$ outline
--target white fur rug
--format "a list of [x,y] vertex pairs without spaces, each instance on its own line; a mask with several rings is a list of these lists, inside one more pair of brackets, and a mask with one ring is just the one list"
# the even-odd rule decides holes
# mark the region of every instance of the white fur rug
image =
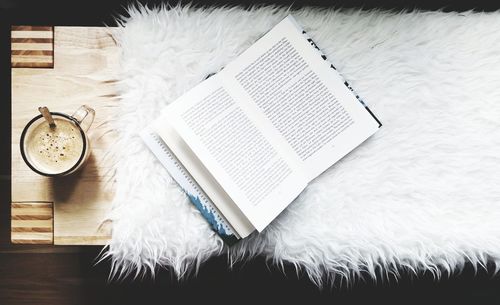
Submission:
[[152,273],[160,266],[173,268],[178,276],[183,276],[213,255],[227,254],[230,262],[262,254],[277,264],[289,262],[304,270],[319,285],[338,276],[350,279],[365,273],[378,279],[397,274],[399,270],[407,268],[415,272],[429,270],[439,276],[458,270],[468,261],[482,267],[489,258],[499,267],[500,257],[500,13],[394,13],[304,9],[291,12],[384,124],[379,132],[313,182],[299,198],[260,235],[254,235],[231,249],[225,247],[139,138],[138,132],[159,114],[160,109],[228,63],[286,15],[286,10],[267,7],[250,11],[234,8],[196,10],[191,8],[181,8],[154,10],[130,9],[131,18],[123,18],[122,32],[116,37],[122,48],[121,112],[114,124],[120,135],[113,152],[118,157],[117,190],[112,217],[114,223],[113,236],[105,255],[111,256],[114,263],[113,275]]

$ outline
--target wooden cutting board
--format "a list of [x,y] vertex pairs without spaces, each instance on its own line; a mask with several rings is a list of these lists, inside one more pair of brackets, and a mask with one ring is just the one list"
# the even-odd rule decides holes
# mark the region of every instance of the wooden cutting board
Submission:
[[[103,245],[110,238],[112,224],[106,220],[114,194],[114,164],[107,154],[109,148],[117,138],[113,132],[106,133],[109,129],[108,122],[115,114],[118,107],[115,86],[120,50],[110,34],[117,29],[100,27],[48,27],[14,26],[11,33],[12,93],[12,194],[11,239],[13,243],[49,244],[64,245]],[[21,132],[30,119],[37,115],[39,106],[47,106],[50,110],[71,114],[82,104],[88,105],[96,110],[96,118],[89,132],[91,147],[91,156],[82,170],[67,177],[59,178],[51,178],[40,176],[29,169],[22,159],[19,146]]]

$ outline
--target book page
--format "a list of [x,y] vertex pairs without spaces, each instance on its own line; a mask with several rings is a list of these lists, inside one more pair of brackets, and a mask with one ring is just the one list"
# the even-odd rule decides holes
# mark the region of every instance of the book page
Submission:
[[379,124],[344,83],[343,79],[307,40],[290,15],[217,74],[217,81],[209,79],[187,93],[167,108],[165,114],[172,126],[259,232],[271,221],[304,189],[308,182],[320,174],[378,130]]
[[189,174],[196,182],[215,205],[241,238],[244,238],[253,232],[255,229],[237,206],[208,171],[201,162],[184,141],[170,125],[167,120],[160,119],[153,124],[152,129],[158,134]]
[[165,109],[166,118],[229,196],[237,205],[255,228],[260,231],[272,221],[308,184],[303,175],[297,174],[296,167],[282,152],[282,148],[274,144],[277,140],[267,134],[256,124],[244,101],[236,102],[236,98],[230,93],[231,89],[214,80],[208,79]]
[[224,80],[234,88],[240,88],[244,93],[239,97],[250,99],[256,108],[254,112],[261,123],[267,125],[269,132],[276,132],[283,137],[296,161],[301,164],[309,179],[313,179],[375,132],[379,127],[378,123],[347,87],[343,80],[333,67],[307,40],[290,15],[241,56],[224,70]]

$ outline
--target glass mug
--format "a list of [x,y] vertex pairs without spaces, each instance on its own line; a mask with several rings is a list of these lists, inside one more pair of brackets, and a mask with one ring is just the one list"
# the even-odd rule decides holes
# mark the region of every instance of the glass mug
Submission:
[[63,113],[55,112],[50,112],[54,120],[55,127],[51,127],[47,121],[41,114],[35,117],[27,124],[22,132],[20,142],[21,155],[26,164],[34,171],[41,175],[52,177],[66,176],[78,170],[85,162],[90,154],[89,140],[86,133],[90,127],[95,117],[95,110],[83,104],[72,116]]

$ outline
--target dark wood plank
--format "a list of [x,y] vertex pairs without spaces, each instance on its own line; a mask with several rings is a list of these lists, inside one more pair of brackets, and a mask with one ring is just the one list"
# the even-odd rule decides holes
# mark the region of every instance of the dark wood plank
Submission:
[[54,27],[50,26],[37,26],[19,25],[15,25],[11,27],[12,32],[13,31],[52,31]]
[[[11,43],[53,43],[53,39],[51,38],[11,38]],[[16,55],[15,52],[20,50],[13,50],[13,55]],[[50,55],[48,54],[43,54],[46,55]]]
[[53,63],[23,63],[13,62],[11,64],[13,68],[53,68]]
[[[11,232],[20,232],[20,233],[24,232],[28,232],[33,233],[33,232],[44,233],[50,233],[53,231],[52,228],[35,227],[36,228],[30,227],[12,227],[11,230]],[[48,219],[50,219],[49,217]],[[14,219],[14,216],[13,217]]]
[[39,55],[52,56],[54,55],[54,51],[38,50],[12,50],[11,53],[13,55]]
[[11,204],[11,208],[38,208],[36,207],[45,208],[52,208],[54,203],[45,201],[46,202],[12,202]]

